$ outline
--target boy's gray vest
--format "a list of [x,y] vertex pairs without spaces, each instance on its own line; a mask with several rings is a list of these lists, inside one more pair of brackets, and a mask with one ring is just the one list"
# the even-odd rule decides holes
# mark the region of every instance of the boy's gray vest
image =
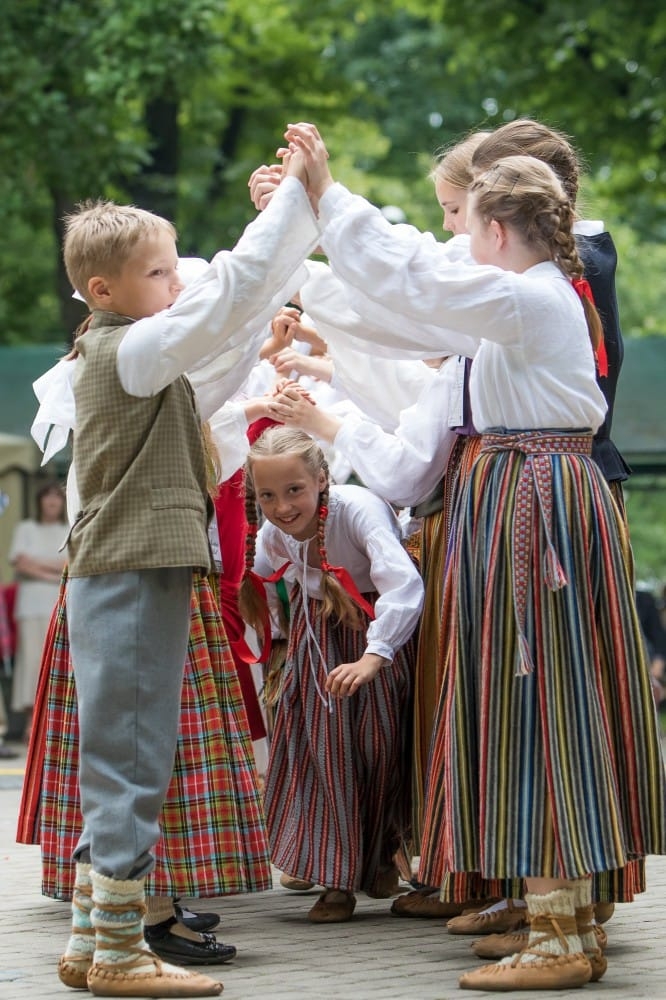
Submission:
[[128,328],[127,319],[111,313],[96,310],[88,330],[76,341],[80,356],[77,362],[74,383],[76,414],[73,454],[81,507],[68,539],[69,576],[84,576],[149,568],[189,566],[208,570],[210,555],[207,531],[208,490],[201,427],[192,388],[182,375],[155,396],[145,398],[127,395],[120,382],[116,367],[117,349]]

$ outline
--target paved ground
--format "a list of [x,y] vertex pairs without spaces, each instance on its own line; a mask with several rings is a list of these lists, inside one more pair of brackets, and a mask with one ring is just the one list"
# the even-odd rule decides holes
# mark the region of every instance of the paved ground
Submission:
[[[469,939],[447,935],[444,922],[401,919],[389,916],[389,902],[359,897],[355,919],[343,925],[311,926],[304,917],[316,894],[298,895],[278,887],[273,892],[205,901],[198,908],[219,911],[223,916],[221,939],[237,945],[239,954],[234,963],[208,971],[223,982],[226,1000],[446,1000],[492,994],[462,993],[456,985],[460,972],[479,964],[469,950]],[[22,778],[22,761],[0,761],[0,1000],[57,1000],[76,995],[60,984],[55,973],[56,962],[69,932],[69,906],[40,896],[40,849],[14,843],[15,825]],[[607,926],[609,971],[601,982],[575,991],[553,992],[542,996],[589,998],[593,1000],[666,1000],[666,956],[664,946],[666,883],[666,858],[651,858],[648,864],[648,891],[635,904],[620,906]]]

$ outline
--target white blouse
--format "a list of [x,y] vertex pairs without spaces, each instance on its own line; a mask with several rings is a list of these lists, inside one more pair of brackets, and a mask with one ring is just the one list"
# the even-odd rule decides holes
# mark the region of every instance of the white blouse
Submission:
[[247,226],[234,248],[218,252],[204,272],[184,288],[170,308],[134,322],[121,341],[117,357],[118,374],[125,391],[136,396],[151,396],[162,390],[183,372],[193,373],[202,366],[209,364],[215,369],[217,359],[224,354],[222,368],[211,373],[212,380],[221,379],[223,386],[216,402],[212,402],[201,415],[206,418],[237,390],[256,361],[265,325],[305,280],[304,260],[315,247],[318,239],[317,227],[304,187],[296,178],[287,177],[279,187],[266,210]]
[[449,414],[456,383],[457,358],[450,358],[437,370],[414,404],[401,412],[398,425],[394,433],[386,433],[377,423],[351,416],[346,419],[336,435],[334,445],[348,457],[354,469],[365,485],[381,496],[398,506],[413,506],[429,496],[443,475],[456,437],[455,432],[449,429]]
[[[419,572],[401,543],[401,532],[397,518],[387,503],[362,486],[330,486],[329,509],[325,532],[327,558],[330,564],[343,566],[350,574],[361,595],[375,590],[379,595],[374,606],[375,618],[368,627],[366,651],[392,660],[396,652],[411,636],[418,622],[423,602],[423,585]],[[316,538],[303,542],[297,541],[269,522],[264,522],[259,532],[255,571],[263,576],[269,575],[290,559],[291,565],[285,574],[285,581],[298,581],[304,594],[321,599],[321,570],[306,565],[309,544],[317,544]]]
[[491,428],[527,429],[546,428],[597,430],[606,414],[606,402],[596,381],[594,356],[581,303],[569,280],[553,262],[540,263],[521,274],[490,266],[451,261],[442,245],[418,231],[402,226],[399,234],[370,203],[337,184],[328,189],[320,201],[321,244],[336,275],[346,284],[350,306],[376,328],[381,317],[383,345],[393,351],[421,352],[423,357],[449,353],[474,357],[469,389],[476,428],[481,431]]

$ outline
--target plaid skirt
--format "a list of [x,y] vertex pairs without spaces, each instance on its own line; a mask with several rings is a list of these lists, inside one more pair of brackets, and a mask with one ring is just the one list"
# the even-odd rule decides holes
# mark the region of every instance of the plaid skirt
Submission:
[[[525,877],[575,878],[596,872],[605,884],[645,855],[666,853],[665,780],[654,701],[633,594],[632,560],[625,522],[597,465],[588,456],[579,435],[542,435],[535,433],[487,437],[463,492],[453,531],[444,594],[446,649],[445,675],[436,715],[428,779],[420,878],[450,894],[450,883],[458,878],[467,891],[473,879],[505,880],[507,889]],[[625,880],[628,893],[641,889],[633,872]]]
[[[155,867],[146,880],[146,891],[152,895],[210,897],[272,889],[272,875],[256,768],[240,686],[211,587],[206,578],[195,576],[191,608],[191,628],[183,683],[180,726],[173,774],[160,819],[162,835],[154,849]],[[42,890],[45,895],[64,900],[71,898],[74,870],[72,855],[82,828],[78,787],[78,730],[76,693],[69,654],[64,580],[45,646],[17,834],[19,842],[40,843],[42,851]]]
[[[330,712],[324,689],[328,673],[319,655],[311,656],[299,586],[291,594],[291,627],[281,693],[277,706],[266,781],[266,815],[274,865],[291,875],[335,889],[372,891],[379,873],[390,867],[409,841],[410,795],[411,694],[414,646],[410,640],[369,684],[363,686],[351,697],[333,701]],[[321,616],[321,603],[310,598],[309,617],[329,668],[359,659],[366,647],[365,630],[355,631]]]

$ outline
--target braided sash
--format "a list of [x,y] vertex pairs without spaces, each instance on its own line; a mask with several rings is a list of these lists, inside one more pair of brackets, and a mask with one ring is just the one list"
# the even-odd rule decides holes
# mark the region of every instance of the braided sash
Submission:
[[511,541],[513,574],[512,585],[515,617],[518,637],[518,661],[517,676],[532,673],[534,666],[526,636],[527,600],[535,518],[540,516],[546,539],[543,573],[543,581],[552,592],[563,588],[568,582],[552,540],[552,518],[553,508],[551,455],[576,454],[590,457],[592,446],[591,432],[559,432],[533,430],[527,431],[500,433],[487,433],[482,436],[481,454],[512,450],[524,454],[526,458],[516,487]]

